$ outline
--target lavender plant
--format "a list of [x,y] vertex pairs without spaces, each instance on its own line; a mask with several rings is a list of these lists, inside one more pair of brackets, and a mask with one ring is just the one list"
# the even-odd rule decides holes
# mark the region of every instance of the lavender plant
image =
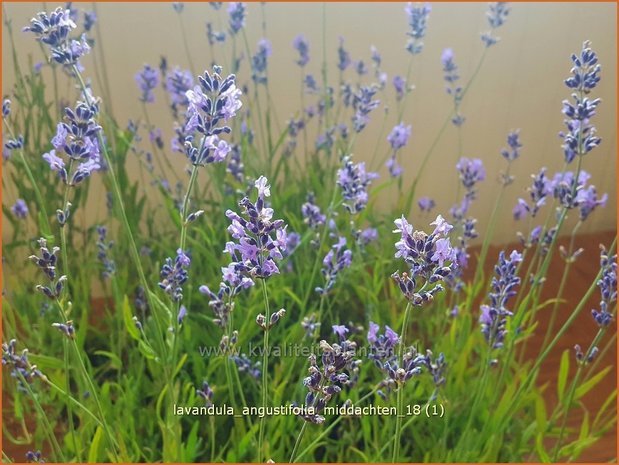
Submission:
[[[321,6],[323,39],[315,41],[311,21],[284,46],[272,34],[272,5],[210,2],[206,5],[175,2],[166,10],[171,20],[161,29],[177,35],[181,49],[145,57],[127,71],[106,66],[105,27],[117,5],[85,10],[70,3],[35,15],[19,35],[12,33],[18,7],[5,6],[5,82],[14,83],[3,96],[3,336],[4,460],[36,462],[473,462],[576,461],[616,425],[616,390],[606,392],[601,384],[613,370],[607,358],[616,345],[617,241],[602,246],[596,259],[597,276],[584,276],[577,267],[590,259],[591,245],[578,238],[583,226],[604,213],[609,198],[593,175],[603,135],[595,125],[603,104],[597,95],[602,76],[601,60],[588,41],[572,56],[565,100],[555,112],[565,123],[553,155],[535,167],[530,181],[518,177],[529,154],[530,128],[501,106],[512,128],[493,154],[469,152],[467,132],[480,118],[466,103],[485,62],[504,50],[497,33],[513,41],[512,18],[527,7],[489,3],[479,41],[477,26],[461,25],[475,39],[477,58],[467,62],[459,44],[436,44],[436,30],[441,27],[441,9],[415,3],[400,6],[401,22],[384,29],[395,45],[390,52],[327,34],[332,5]],[[417,79],[433,65],[449,96],[424,109],[414,94],[428,91]],[[512,244],[497,246],[494,233],[502,221],[519,230]],[[418,141],[436,112],[442,125],[421,153]],[[284,115],[274,92],[285,79],[299,88],[287,96]],[[133,92],[133,105],[120,106],[116,86],[121,78]],[[23,41],[34,38],[40,47],[24,67]],[[548,396],[547,379],[556,379],[557,402]],[[200,18],[200,35],[192,35],[193,15]],[[454,183],[455,199],[445,199],[446,184]],[[480,204],[487,195],[494,204],[486,214]],[[440,143],[453,130],[457,146]],[[576,300],[566,291],[588,286]],[[586,395],[605,396],[592,408]],[[557,367],[547,362],[555,353],[561,360]],[[282,71],[282,64],[293,69],[292,78]]]

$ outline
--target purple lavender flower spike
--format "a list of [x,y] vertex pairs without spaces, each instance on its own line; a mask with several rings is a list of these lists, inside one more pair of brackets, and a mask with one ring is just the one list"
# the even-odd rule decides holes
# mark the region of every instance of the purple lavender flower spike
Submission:
[[600,206],[605,207],[608,197],[606,193],[598,198],[597,192],[595,186],[591,185],[586,188],[580,189],[576,195],[576,202],[578,203],[580,212],[580,220],[585,221],[588,217],[596,208]]
[[175,116],[177,116],[179,109],[186,109],[189,104],[189,101],[186,94],[188,90],[192,89],[194,85],[194,81],[190,71],[180,69],[179,67],[175,67],[167,72],[165,75],[165,88],[170,96],[171,104]]
[[572,95],[573,101],[563,100],[563,114],[567,117],[564,121],[568,132],[561,132],[560,136],[563,140],[563,149],[566,162],[571,163],[577,155],[584,156],[600,144],[601,140],[596,134],[596,128],[591,123],[591,119],[596,113],[596,109],[600,102],[599,98],[591,99],[587,96],[597,85],[600,80],[599,74],[601,70],[597,55],[590,47],[590,43],[586,40],[579,55],[572,55],[571,59],[574,65],[571,70],[572,76],[565,80],[566,87],[575,90]]
[[216,43],[221,43],[225,42],[226,38],[226,33],[222,31],[215,31],[211,22],[206,22],[206,33],[209,44],[212,48]]
[[510,162],[516,160],[520,155],[520,150],[522,146],[520,139],[520,133],[518,129],[509,133],[507,137],[507,143],[509,148],[505,148],[501,150],[501,154],[506,160]]
[[339,38],[338,57],[338,69],[341,71],[345,71],[352,63],[349,52],[344,48],[344,38],[340,36]]
[[305,407],[312,407],[312,410],[303,411],[300,415],[306,422],[317,424],[323,424],[325,419],[322,413],[328,402],[346,386],[352,386],[357,381],[361,360],[355,359],[357,344],[353,341],[344,338],[348,328],[342,325],[336,325],[340,330],[339,343],[328,344],[325,340],[320,340],[320,347],[322,354],[319,365],[317,356],[313,354],[309,356],[309,375],[302,381],[308,391],[304,401]]
[[85,31],[88,32],[93,28],[97,21],[97,16],[95,12],[93,11],[86,11],[88,12],[84,12],[84,22],[83,26]]
[[29,211],[26,202],[22,199],[17,199],[14,205],[10,209],[12,214],[18,219],[22,220],[27,218]]
[[361,132],[365,127],[369,121],[369,113],[380,105],[380,101],[373,98],[378,90],[378,87],[374,85],[368,86],[361,86],[357,92],[352,95],[352,106],[355,111],[352,119],[354,131],[357,133]]
[[[100,149],[97,135],[102,128],[96,123],[95,117],[98,113],[98,103],[89,105],[79,101],[75,109],[66,108],[64,122],[58,123],[56,135],[52,139],[53,149],[41,157],[49,164],[51,170],[57,172],[62,181],[72,186],[76,186],[90,176],[93,172],[101,169]],[[68,173],[65,167],[65,163],[59,154],[64,154],[75,162],[78,162],[73,173]]]
[[159,86],[159,70],[147,64],[145,64],[142,70],[135,74],[135,80],[141,92],[140,101],[147,103],[152,103],[155,101],[153,90]]
[[27,462],[34,463],[45,463],[42,454],[40,450],[36,450],[38,451],[27,451],[25,455],[26,459]]
[[[236,87],[234,75],[229,75],[224,79],[220,76],[221,68],[215,65],[212,74],[207,71],[203,75],[198,77],[199,84],[185,93],[189,103],[186,114],[187,120],[183,128],[178,130],[179,138],[183,140],[185,153],[193,165],[201,165],[224,161],[231,148],[227,142],[219,138],[219,134],[230,134],[231,128],[224,123],[236,115],[242,105],[240,98],[241,90]],[[194,131],[200,134],[197,147],[194,143]]]
[[44,274],[48,281],[48,285],[38,285],[34,288],[43,294],[51,300],[55,300],[59,298],[64,290],[67,277],[63,275],[56,279],[56,271],[58,259],[58,255],[60,251],[60,247],[53,247],[50,251],[47,245],[47,240],[41,237],[38,241],[40,256],[32,255],[28,257]]
[[411,135],[412,130],[411,125],[406,126],[403,122],[394,127],[388,136],[387,140],[390,144],[393,150],[398,150],[406,146]]
[[396,100],[398,101],[402,100],[402,99],[408,90],[407,88],[407,84],[404,78],[401,77],[396,75],[393,79],[393,83],[394,89],[396,93]]
[[460,179],[463,185],[467,189],[472,189],[475,185],[477,183],[485,179],[485,170],[482,161],[479,159],[475,159],[461,158],[457,163],[456,167],[460,174]]
[[230,357],[234,362],[237,366],[239,373],[246,373],[256,380],[260,380],[261,378],[260,362],[253,363],[244,353],[240,355],[234,355]]
[[446,91],[448,95],[452,96],[454,102],[455,114],[451,122],[456,126],[460,126],[464,123],[465,119],[459,112],[460,105],[463,95],[463,88],[456,83],[460,77],[458,73],[458,68],[454,60],[454,54],[452,48],[445,48],[441,55],[441,62],[443,66],[444,80],[447,82]]
[[299,56],[298,60],[296,62],[300,67],[304,67],[308,63],[310,59],[309,54],[309,42],[303,34],[299,34],[293,41],[293,48],[298,52]]
[[353,163],[350,157],[344,157],[343,162],[343,167],[338,170],[338,174],[337,184],[342,190],[345,208],[352,214],[358,213],[364,209],[368,201],[368,188],[372,181],[378,177],[377,173],[371,172],[366,172],[365,163],[361,162],[357,164]]
[[431,6],[427,3],[416,5],[412,3],[408,3],[405,7],[405,12],[407,16],[408,23],[410,30],[407,34],[410,38],[407,43],[406,50],[413,55],[421,53],[424,45],[422,40],[426,34],[428,18],[431,11]]
[[98,251],[97,257],[102,266],[101,276],[104,280],[115,274],[116,268],[115,262],[108,256],[115,243],[112,241],[107,241],[107,228],[103,226],[97,226],[98,239],[96,244]]
[[160,274],[161,280],[159,283],[159,287],[167,293],[173,301],[178,302],[182,300],[183,296],[183,291],[182,286],[187,281],[188,277],[187,269],[189,268],[191,261],[190,257],[182,250],[178,248],[176,257],[173,261],[170,257],[166,258],[164,265],[162,267]]
[[205,380],[202,385],[201,389],[196,389],[196,394],[203,399],[206,405],[209,406],[213,405],[212,400],[214,393],[212,389],[210,388],[209,383]]
[[597,283],[597,285],[600,290],[601,298],[599,310],[592,310],[592,315],[597,324],[601,327],[608,326],[611,322],[613,318],[612,310],[612,304],[617,301],[617,255],[609,256],[607,251],[602,245],[600,256],[600,260],[601,276]]
[[3,118],[7,118],[10,114],[10,110],[11,102],[8,98],[4,98],[2,104],[2,116]]
[[402,173],[402,169],[400,165],[398,164],[395,153],[391,155],[391,156],[386,162],[386,167],[387,167],[391,177],[395,178],[400,177]]
[[494,349],[498,349],[503,347],[506,331],[507,317],[512,316],[512,312],[507,309],[506,305],[510,298],[516,295],[515,288],[519,285],[521,280],[516,274],[518,263],[522,262],[522,255],[515,250],[510,253],[509,259],[505,257],[505,253],[502,250],[499,255],[499,259],[495,269],[495,275],[492,280],[492,289],[489,295],[489,305],[482,305],[480,317],[481,330],[488,344]]
[[84,34],[78,39],[71,39],[69,36],[70,32],[77,27],[71,16],[71,10],[59,7],[51,13],[42,12],[38,13],[36,17],[31,19],[30,25],[21,29],[25,32],[31,32],[35,34],[36,40],[46,45],[50,51],[50,58],[54,61],[66,67],[76,66],[80,69],[79,59],[90,51],[90,47]]
[[321,271],[325,279],[325,283],[324,287],[317,287],[316,290],[319,294],[324,295],[328,293],[334,286],[338,275],[343,269],[350,267],[352,260],[352,251],[345,248],[347,240],[343,237],[339,237],[337,242],[329,251],[323,259],[323,267]]
[[20,378],[21,376],[29,384],[33,383],[38,378],[45,379],[45,375],[34,365],[31,364],[28,358],[28,349],[24,349],[20,352],[16,351],[17,341],[13,339],[8,342],[2,342],[2,366],[5,366],[11,370],[10,373],[11,377],[19,380],[20,386],[22,382]]
[[258,43],[258,50],[251,60],[252,80],[257,84],[267,84],[267,73],[268,57],[270,57],[272,53],[272,44],[266,39],[261,39]]
[[486,47],[490,47],[498,42],[499,38],[493,35],[494,30],[502,26],[505,22],[510,12],[507,2],[491,2],[488,7],[488,11],[486,14],[489,25],[491,29],[480,36]]
[[236,35],[245,25],[246,11],[246,7],[245,3],[239,2],[230,2],[228,8],[229,19],[230,35]]
[[[429,235],[422,231],[414,230],[412,225],[403,217],[394,221],[396,228],[393,232],[400,234],[400,239],[395,244],[396,249],[395,258],[403,258],[409,268],[409,272],[396,272],[391,276],[396,282],[404,296],[415,306],[420,306],[427,302],[431,301],[436,293],[440,292],[443,288],[439,281],[444,281],[456,266],[456,250],[451,245],[448,234],[453,227],[440,216],[432,223],[436,227],[433,233]],[[418,284],[424,284],[418,288]]]
[[435,206],[436,205],[434,200],[429,197],[425,196],[418,199],[418,205],[421,211],[429,213]]
[[258,193],[257,201],[253,204],[246,196],[239,203],[243,210],[243,217],[228,209],[226,215],[231,222],[228,230],[236,242],[228,242],[225,251],[231,255],[234,267],[239,273],[251,279],[258,278],[265,279],[279,272],[276,261],[282,259],[287,245],[286,227],[283,220],[273,220],[273,209],[267,206],[266,200],[270,195],[270,187],[266,178],[262,176],[254,183]]

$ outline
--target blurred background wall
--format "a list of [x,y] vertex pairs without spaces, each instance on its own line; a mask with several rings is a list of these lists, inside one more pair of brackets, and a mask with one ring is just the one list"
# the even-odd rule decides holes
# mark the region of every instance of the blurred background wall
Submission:
[[[506,24],[496,31],[501,41],[490,50],[460,110],[467,119],[462,129],[462,155],[482,158],[488,172],[472,214],[478,217],[482,235],[496,197],[498,173],[506,166],[500,154],[508,131],[520,128],[524,151],[511,172],[517,178],[506,194],[504,218],[497,227],[495,242],[513,241],[521,225],[511,221],[511,209],[530,182],[530,175],[546,165],[551,173],[564,166],[559,133],[564,128],[560,102],[570,96],[563,82],[571,70],[570,54],[580,50],[583,40],[591,40],[602,64],[602,80],[594,95],[603,100],[595,121],[603,144],[585,159],[584,168],[590,172],[599,192],[610,195],[606,209],[595,211],[581,232],[615,230],[616,221],[616,85],[616,3],[563,3],[513,3]],[[412,125],[412,138],[402,155],[405,184],[409,184],[453,104],[445,90],[440,57],[443,48],[452,47],[463,83],[472,75],[484,50],[479,34],[488,29],[485,14],[487,3],[433,3],[424,49],[413,61],[411,79],[415,89],[408,101],[403,121]],[[114,115],[121,126],[142,117],[134,75],[146,62],[156,67],[164,54],[171,66],[190,67],[183,45],[179,18],[170,3],[104,3],[96,4],[100,37],[107,62]],[[270,88],[281,126],[300,109],[300,71],[294,62],[297,56],[290,43],[301,32],[310,40],[311,61],[305,69],[318,77],[322,60],[323,4],[313,3],[267,3],[263,9],[259,3],[248,4],[247,35],[252,53],[263,34],[263,20],[274,50],[269,63]],[[326,5],[326,44],[331,82],[335,84],[338,37],[342,36],[353,60],[363,59],[369,66],[371,44],[379,50],[390,82],[395,74],[406,75],[410,55],[405,50],[407,26],[403,3],[330,3]],[[445,214],[456,198],[456,174],[454,166],[458,156],[458,131],[450,125],[439,143],[416,192],[435,198],[438,212]],[[217,13],[206,3],[185,3],[182,20],[193,62],[200,73],[215,59],[225,64],[221,47],[212,55],[206,39],[206,22],[211,20],[217,30],[227,29],[226,7]],[[57,6],[52,3],[3,3],[4,19],[12,21],[19,58],[23,67],[44,59],[38,44],[20,30],[38,10]],[[382,109],[372,113],[370,125],[357,140],[354,154],[357,159],[370,159],[381,130]],[[166,142],[172,135],[172,121],[159,88],[156,103],[148,108],[154,123],[162,128]],[[15,78],[7,33],[3,27],[3,95],[10,95]],[[97,94],[101,95],[100,83],[94,78],[92,56],[83,61]],[[104,210],[102,195],[93,197],[98,206],[81,213],[89,218]],[[168,141],[165,148],[180,173],[186,163],[181,155],[170,153]],[[387,131],[398,122],[393,110],[387,119]],[[390,205],[394,196],[385,193],[380,196],[381,205]],[[388,151],[385,131],[379,150],[381,156]],[[245,61],[239,74],[242,82],[249,78]],[[389,83],[387,106],[393,105],[393,91]],[[93,10],[91,3],[77,3],[78,9]],[[42,71],[48,79],[52,72],[46,67]],[[5,205],[15,200],[5,197]],[[388,176],[384,166],[380,175]]]

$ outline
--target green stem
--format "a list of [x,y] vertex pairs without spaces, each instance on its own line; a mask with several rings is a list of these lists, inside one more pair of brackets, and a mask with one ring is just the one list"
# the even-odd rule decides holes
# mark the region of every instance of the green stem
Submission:
[[[267,289],[265,280],[261,278],[262,290],[264,299],[265,313],[265,324],[263,340],[262,382],[261,386],[262,402],[262,407],[266,410],[268,403],[268,356],[269,338],[270,310]],[[263,447],[265,424],[265,416],[260,417],[259,431],[258,454],[258,462],[263,463]]]
[[[398,386],[397,397],[396,421],[394,437],[394,443],[392,459],[392,464],[398,461],[399,457],[401,438],[403,415],[403,393],[404,383],[402,383]],[[406,343],[406,335],[410,311],[412,306],[410,302],[408,302],[405,310],[400,339],[399,352],[398,356],[401,368],[403,365],[404,348]]]
[[[39,207],[44,219],[47,228],[47,232],[51,234],[51,227],[49,221],[49,217],[46,210],[44,201],[40,191],[37,183],[35,179],[28,163],[25,158],[23,149],[18,150],[20,160],[25,169],[28,178],[33,188]],[[11,138],[15,140],[15,135],[11,127],[6,118],[4,118],[3,122]]]
[[579,221],[572,230],[568,252],[567,251],[566,263],[562,275],[559,288],[556,297],[556,301],[553,306],[547,330],[541,348],[545,347],[554,328],[558,310],[560,303],[567,281],[573,260],[571,257],[574,251],[574,245],[576,234],[583,221]]
[[298,435],[293,448],[290,458],[289,463],[293,463],[297,451],[302,439],[307,426],[307,421],[304,421],[304,423]]
[[572,381],[564,407],[564,413],[558,438],[554,448],[553,457],[553,462],[557,464],[560,449],[566,429],[568,416],[576,391],[578,385],[584,369],[587,359],[590,355],[593,348],[596,347],[599,342],[604,335],[608,327],[601,327],[597,333],[589,348],[584,356],[583,361],[580,362],[575,375]]
[[[580,301],[570,316],[563,325],[557,332],[555,336],[545,349],[539,354],[524,381],[520,384],[508,406],[506,411],[510,412],[514,410],[520,400],[520,398],[536,377],[540,367],[552,350],[561,339],[577,318],[595,291],[597,286],[598,281],[602,274],[601,269],[592,282],[589,288]],[[497,424],[492,424],[496,432],[500,433],[505,425],[505,418],[501,418]],[[609,255],[613,255],[616,245],[616,237],[609,248]],[[492,422],[488,422],[487,425],[490,426]]]
[[[115,169],[100,131],[97,131],[97,137],[101,152],[108,167],[107,174],[111,180],[115,203],[121,218],[121,222],[126,233],[129,246],[130,254],[136,267],[139,279],[144,290],[150,309],[156,309],[157,308],[150,292],[149,283],[144,272],[140,258],[140,254],[128,219],[123,200],[119,182],[116,176]],[[154,318],[158,331],[158,340],[160,348],[159,356],[161,360],[165,359],[165,344],[163,338],[163,329],[157,311],[153,311]],[[81,73],[77,67],[73,65],[73,71],[78,81],[86,100],[87,104],[91,105],[89,94]]]
[[20,381],[32,400],[42,422],[51,445],[57,458],[60,458],[61,462],[66,462],[65,457],[58,443],[51,425],[46,414],[29,384],[19,370],[15,370]]

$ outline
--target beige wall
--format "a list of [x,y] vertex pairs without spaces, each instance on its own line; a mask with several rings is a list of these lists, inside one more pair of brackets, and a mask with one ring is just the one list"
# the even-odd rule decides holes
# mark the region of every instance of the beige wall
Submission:
[[[595,94],[604,100],[595,121],[604,143],[586,158],[585,164],[600,192],[609,192],[609,207],[592,215],[583,231],[615,229],[616,219],[616,5],[612,3],[514,3],[506,25],[497,32],[502,41],[491,49],[475,83],[464,101],[462,112],[467,118],[462,134],[463,155],[483,158],[489,175],[474,211],[480,219],[480,231],[484,230],[496,193],[495,176],[505,165],[499,154],[509,130],[520,128],[524,147],[521,159],[515,163],[513,172],[518,178],[506,197],[509,211],[530,181],[529,175],[544,165],[552,172],[562,167],[563,161],[558,133],[562,128],[561,101],[570,95],[562,83],[570,68],[569,54],[580,49],[583,39],[591,40],[603,66],[602,81]],[[453,47],[463,81],[471,75],[483,50],[478,34],[486,28],[485,3],[434,3],[423,53],[414,62],[412,76],[416,88],[402,120],[413,125],[413,137],[404,154],[405,175],[414,173],[451,107],[450,98],[444,93],[440,57],[443,47]],[[141,115],[133,76],[145,61],[156,66],[162,53],[171,63],[187,67],[177,16],[169,4],[104,3],[98,5],[101,32],[109,68],[115,115],[122,122]],[[374,44],[383,55],[384,69],[391,79],[394,74],[405,74],[409,56],[404,52],[406,21],[402,3],[334,3],[326,5],[328,53],[334,65],[338,36],[343,35],[354,59],[362,58],[369,63],[369,47]],[[317,75],[320,69],[322,26],[322,6],[318,4],[266,4],[267,34],[274,48],[270,66],[271,87],[279,118],[286,121],[299,107],[299,75],[290,41],[301,31],[310,39],[312,60],[308,69]],[[446,211],[453,202],[456,194],[454,164],[458,155],[457,131],[450,127],[436,149],[426,175],[419,185],[418,194],[435,197],[440,210]],[[186,4],[183,16],[192,57],[200,71],[212,61],[204,31],[206,20],[218,21],[216,13],[205,3]],[[356,158],[369,158],[380,128],[381,114],[377,111],[369,128],[357,141]],[[18,30],[41,7],[40,3],[5,4],[5,10]],[[248,35],[252,50],[262,34],[260,4],[249,4]],[[7,37],[3,31],[3,93],[9,93],[13,82]],[[39,61],[41,55],[30,36],[18,32],[18,45],[24,65],[29,52]],[[159,95],[159,110],[151,110],[157,123],[170,135],[171,121]],[[497,241],[513,240],[516,226],[512,221],[504,221],[498,226]],[[92,64],[89,57],[84,63],[92,76]],[[388,121],[389,128],[396,122],[393,114]],[[380,200],[386,204],[392,198],[384,195]],[[90,3],[77,4],[90,9]],[[184,162],[176,157],[180,169]],[[223,57],[220,49],[216,59]]]

